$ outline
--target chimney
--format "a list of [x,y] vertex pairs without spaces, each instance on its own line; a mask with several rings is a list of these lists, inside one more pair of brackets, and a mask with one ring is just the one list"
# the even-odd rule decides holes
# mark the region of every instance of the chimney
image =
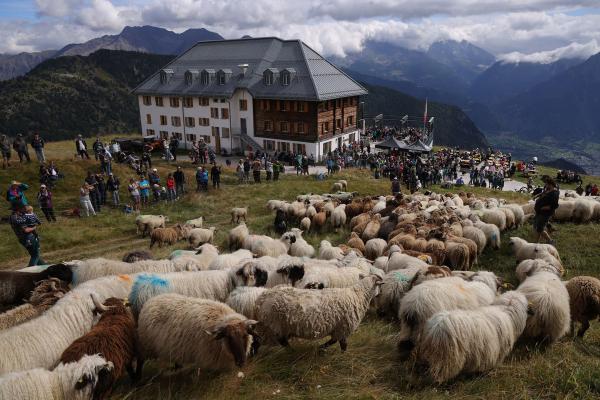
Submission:
[[241,74],[244,78],[246,73],[246,72],[249,66],[248,64],[239,64],[238,67],[239,67],[241,71]]

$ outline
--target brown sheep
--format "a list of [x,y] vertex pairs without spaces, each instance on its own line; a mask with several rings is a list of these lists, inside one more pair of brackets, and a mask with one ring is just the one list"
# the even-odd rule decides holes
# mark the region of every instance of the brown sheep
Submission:
[[[100,354],[108,361],[112,362],[114,366],[106,385],[100,392],[95,394],[94,399],[103,399],[109,397],[112,388],[118,379],[127,371],[132,380],[137,380],[141,371],[141,363],[138,356],[136,325],[132,314],[128,307],[124,304],[124,300],[116,298],[108,298],[103,305],[95,294],[91,294],[95,307],[94,313],[99,313],[101,317],[97,324],[86,334],[73,342],[61,355],[60,362],[65,363],[76,362],[86,355]],[[137,372],[134,372],[133,366],[134,360],[138,360]]]
[[449,241],[445,242],[446,248],[446,263],[450,265],[453,270],[469,270],[470,266],[469,253],[469,248],[465,244]]
[[571,279],[565,285],[569,294],[571,315],[571,332],[575,336],[575,328],[574,323],[577,322],[581,323],[581,326],[577,333],[578,337],[583,337],[590,325],[589,321],[600,317],[600,280],[594,277],[588,276],[579,276]]
[[150,236],[151,240],[150,247],[151,249],[155,243],[158,243],[159,247],[162,247],[163,243],[171,245],[175,243],[180,240],[185,239],[185,231],[188,230],[184,228],[179,224],[173,227],[163,228],[156,228],[151,232]]
[[311,221],[311,229],[314,231],[321,231],[324,226],[325,226],[327,218],[326,213],[326,212],[322,210],[323,211],[318,211],[313,217]]
[[366,226],[364,230],[361,235],[361,237],[365,242],[369,240],[377,237],[381,224],[381,216],[377,213]]
[[351,232],[350,237],[347,242],[347,245],[358,250],[363,254],[365,254],[366,250],[365,248],[365,244],[358,234],[355,232]]
[[362,224],[364,222],[369,222],[372,217],[373,216],[369,213],[362,213],[350,219],[350,229],[352,229],[358,225]]
[[448,234],[447,236],[447,240],[452,242],[461,243],[466,245],[469,251],[469,266],[474,265],[472,264],[477,264],[478,249],[477,245],[473,240]]
[[437,265],[441,265],[445,261],[446,257],[446,247],[443,241],[435,239],[429,239],[426,249],[426,253],[434,255],[433,263]]
[[363,204],[361,199],[354,199],[352,202],[347,205],[345,211],[348,219],[350,219],[350,220],[354,217],[362,213],[363,205]]

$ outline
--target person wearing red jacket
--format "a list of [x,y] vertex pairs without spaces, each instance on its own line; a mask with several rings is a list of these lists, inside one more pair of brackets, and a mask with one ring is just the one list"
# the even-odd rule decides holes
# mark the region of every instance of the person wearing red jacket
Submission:
[[175,180],[172,173],[169,173],[166,180],[167,193],[167,197],[168,201],[175,201],[177,197],[175,186]]

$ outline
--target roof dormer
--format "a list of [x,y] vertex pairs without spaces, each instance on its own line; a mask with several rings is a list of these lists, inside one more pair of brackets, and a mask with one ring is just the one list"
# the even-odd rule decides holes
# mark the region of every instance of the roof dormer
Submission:
[[279,75],[279,70],[276,68],[267,68],[263,73],[263,83],[266,85],[273,85],[276,80],[278,79]]
[[230,79],[232,75],[232,70],[230,69],[220,69],[216,74],[217,83],[220,85],[225,85]]
[[159,74],[160,76],[160,80],[161,84],[168,84],[174,74],[174,71],[171,69],[162,69]]
[[280,81],[283,86],[285,86],[290,85],[296,76],[296,70],[293,68],[286,68],[281,71],[280,77]]
[[201,85],[207,86],[208,85],[215,79],[215,70],[213,69],[203,69],[200,73],[200,77]]
[[199,71],[194,69],[190,69],[185,72],[184,75],[186,85],[191,86],[198,77],[199,75]]

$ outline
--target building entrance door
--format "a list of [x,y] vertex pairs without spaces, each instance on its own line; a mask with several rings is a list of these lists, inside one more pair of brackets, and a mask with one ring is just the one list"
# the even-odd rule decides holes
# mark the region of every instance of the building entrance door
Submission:
[[221,153],[221,139],[218,131],[217,134],[215,136],[215,150],[216,154],[220,155]]
[[247,131],[246,118],[241,118],[240,121],[241,133],[243,134],[247,134]]

